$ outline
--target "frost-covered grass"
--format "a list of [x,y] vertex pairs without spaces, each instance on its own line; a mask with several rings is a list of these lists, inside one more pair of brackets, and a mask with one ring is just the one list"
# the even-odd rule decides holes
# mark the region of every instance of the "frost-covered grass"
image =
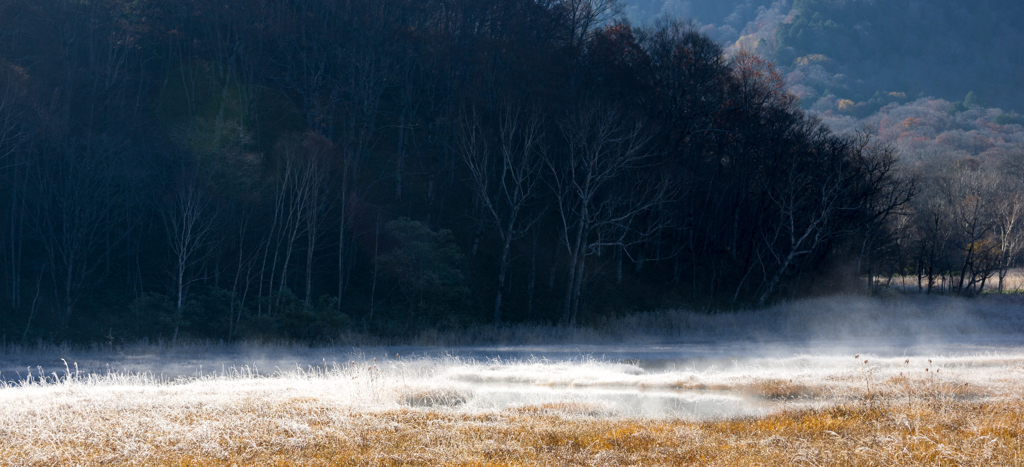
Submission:
[[[474,347],[369,347],[365,348],[213,343],[143,344],[81,348],[63,346],[5,347],[0,360],[0,465],[823,465],[1021,465],[1024,458],[1024,350],[1019,301],[1000,296],[973,301],[928,298],[888,300],[848,297],[838,300],[810,300],[779,306],[758,314],[740,312],[710,316],[681,312],[661,312],[616,320],[587,329],[503,328],[478,329]],[[570,339],[571,345],[552,345],[554,337]],[[438,343],[453,338],[437,333]]]
[[[156,383],[144,376],[116,375],[13,385],[0,391],[0,462],[9,465],[713,465],[1017,465],[1024,456],[1024,395],[1020,357],[982,359],[963,371],[950,370],[965,360],[931,363],[943,369],[891,375],[892,371],[852,361],[845,370],[821,374],[817,380],[734,375],[717,379],[710,374],[680,383],[709,385],[712,391],[738,391],[745,397],[761,400],[770,410],[763,416],[703,420],[619,416],[607,403],[582,400],[521,404],[498,408],[470,407],[474,390],[454,382],[444,385],[436,377],[457,361],[403,375],[381,367],[356,365],[262,377],[245,369],[229,375]],[[546,368],[539,362],[505,365],[493,362],[467,365],[459,371],[482,370],[482,380],[541,372],[570,373],[571,369]],[[627,384],[594,376],[580,383],[598,387]],[[614,365],[591,362],[591,372]],[[558,381],[586,379],[580,375]]]

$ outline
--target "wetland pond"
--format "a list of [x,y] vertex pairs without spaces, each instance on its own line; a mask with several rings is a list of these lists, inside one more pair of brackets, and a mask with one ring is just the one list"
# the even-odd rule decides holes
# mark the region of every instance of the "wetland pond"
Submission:
[[6,386],[0,394],[52,390],[78,385],[91,390],[136,391],[158,388],[185,398],[214,393],[226,396],[257,393],[277,397],[303,395],[347,411],[403,409],[473,412],[496,410],[555,411],[590,417],[621,417],[676,418],[699,420],[759,416],[788,408],[811,407],[854,399],[865,390],[900,381],[920,387],[972,388],[967,397],[988,397],[1024,382],[1024,340],[1012,334],[941,342],[857,339],[820,341],[783,340],[676,342],[600,345],[511,345],[507,346],[319,348],[229,345],[195,346],[142,345],[133,347],[83,350],[57,348],[8,353],[0,357],[0,377]]

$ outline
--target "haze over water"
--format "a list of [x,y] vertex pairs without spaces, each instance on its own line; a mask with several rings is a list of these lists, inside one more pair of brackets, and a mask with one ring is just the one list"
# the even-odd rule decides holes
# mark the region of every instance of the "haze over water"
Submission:
[[[520,329],[535,342],[436,346],[304,347],[241,345],[142,345],[82,350],[55,348],[32,351],[11,348],[0,360],[0,376],[7,384],[0,397],[28,400],[71,387],[101,392],[165,390],[175,397],[239,397],[240,393],[301,394],[333,403],[346,410],[371,410],[407,407],[426,410],[478,411],[533,406],[572,405],[581,415],[704,418],[763,415],[779,408],[837,403],[864,386],[907,376],[926,383],[981,388],[975,397],[991,397],[1024,381],[1024,337],[1018,304],[1012,300],[985,299],[977,301],[919,298],[890,301],[857,297],[809,300],[779,306],[754,314],[699,315],[680,312],[647,316],[648,322],[634,320],[613,326],[618,336],[577,330],[558,336],[575,344],[549,344],[539,330]],[[780,385],[790,388],[780,395],[773,392]]]

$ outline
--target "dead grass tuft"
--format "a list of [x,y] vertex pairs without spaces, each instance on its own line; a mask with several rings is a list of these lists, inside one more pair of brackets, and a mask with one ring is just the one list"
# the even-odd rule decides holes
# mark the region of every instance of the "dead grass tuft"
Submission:
[[411,391],[404,394],[402,398],[405,405],[418,408],[434,408],[445,407],[452,408],[460,406],[464,404],[472,397],[471,393],[450,388],[432,388]]
[[509,412],[520,415],[535,416],[564,416],[587,417],[606,417],[615,415],[615,411],[601,404],[591,403],[569,402],[559,402],[555,403],[536,404],[506,409]]
[[816,388],[793,382],[792,380],[769,379],[755,382],[742,388],[742,392],[749,396],[757,397],[768,400],[788,400],[817,398],[823,395],[821,388]]
[[[668,389],[687,391],[731,391],[736,389],[735,385],[722,384],[698,382],[682,381],[677,381],[668,385]],[[641,389],[643,389],[644,385],[641,385]]]

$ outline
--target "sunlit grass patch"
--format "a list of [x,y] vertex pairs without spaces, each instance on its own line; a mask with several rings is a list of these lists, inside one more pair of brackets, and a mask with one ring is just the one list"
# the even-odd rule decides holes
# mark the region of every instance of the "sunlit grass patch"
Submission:
[[798,383],[794,383],[792,380],[768,379],[755,382],[743,388],[744,393],[750,395],[770,400],[780,400],[809,399],[819,397],[823,395],[821,389]]
[[80,373],[62,363],[45,378],[27,378],[0,384],[0,465],[240,465],[496,465],[646,465],[1024,465],[1024,354],[1019,347],[991,347],[992,351],[910,353],[889,352],[867,355],[817,353],[817,348],[767,354],[762,346],[733,347],[721,358],[624,360],[584,356],[476,359],[457,355],[396,357],[356,352],[339,357],[340,365],[321,357],[260,372],[243,367],[170,379],[150,373]]
[[517,407],[507,409],[507,411],[515,414],[531,416],[561,416],[594,417],[606,417],[615,415],[615,411],[604,404],[576,402],[559,402],[555,403],[536,404]]
[[426,388],[406,391],[402,396],[403,402],[410,407],[430,408],[441,407],[457,407],[466,403],[473,395],[468,391],[462,391],[450,388]]
[[545,404],[474,413],[415,409],[353,411],[339,409],[328,401],[305,397],[277,399],[256,398],[208,403],[169,405],[153,398],[142,400],[122,394],[116,408],[106,402],[83,400],[4,415],[0,422],[0,465],[18,465],[553,465],[1019,465],[1024,455],[1024,410],[1021,394],[994,400],[974,401],[957,398],[933,399],[916,395],[910,398],[880,398],[870,407],[862,401],[815,409],[785,411],[762,417],[701,422],[610,417],[598,407],[581,404]]
[[[736,385],[721,383],[713,383],[698,381],[677,381],[667,384],[668,389],[691,391],[729,391],[737,389]],[[654,385],[641,384],[639,388],[644,389],[651,387],[658,387]]]

